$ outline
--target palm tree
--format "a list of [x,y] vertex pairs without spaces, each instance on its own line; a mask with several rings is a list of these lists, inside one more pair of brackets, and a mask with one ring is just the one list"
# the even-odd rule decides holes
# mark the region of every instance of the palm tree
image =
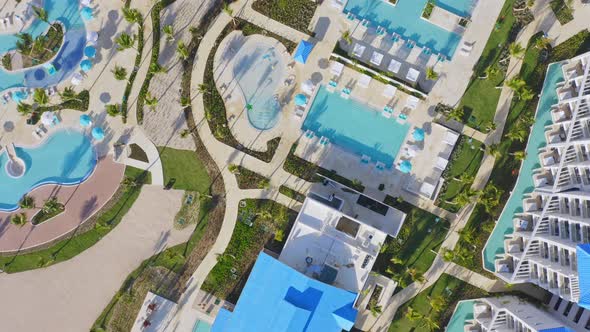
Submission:
[[163,32],[166,36],[166,40],[170,42],[171,41],[175,40],[174,35],[174,30],[172,25],[165,25],[162,29]]
[[531,89],[524,87],[518,93],[518,98],[523,101],[527,101],[533,99],[535,95],[533,91]]
[[233,174],[239,174],[239,166],[235,164],[229,164],[228,167],[228,171]]
[[128,8],[124,7],[122,11],[123,12],[123,16],[126,21],[132,24],[136,23],[139,24],[143,19],[143,17],[141,13],[136,9]]
[[447,302],[445,298],[441,295],[437,295],[433,297],[428,296],[429,303],[432,310],[438,313],[444,309]]
[[403,260],[400,258],[395,256],[390,259],[390,262],[396,265],[403,265]]
[[107,104],[105,107],[106,111],[109,116],[117,116],[120,112],[120,105],[118,104]]
[[49,102],[49,98],[45,90],[40,88],[38,88],[34,90],[33,94],[33,98],[34,102],[38,104],[40,106],[44,106],[48,104]]
[[353,41],[352,38],[350,30],[347,30],[343,32],[341,38],[348,44],[352,44]]
[[447,248],[443,248],[442,247],[441,254],[443,261],[447,262],[451,262],[454,260],[455,256],[455,255],[454,251],[450,250]]
[[408,274],[413,282],[423,283],[425,280],[423,274],[414,268],[407,268],[406,270],[407,276]]
[[188,129],[183,129],[180,133],[180,137],[183,138],[189,137],[187,136],[190,134],[190,130]]
[[487,146],[486,147],[486,151],[487,153],[495,158],[499,158],[501,156],[501,152],[499,148],[499,145],[495,143],[494,143]]
[[493,66],[489,66],[485,68],[484,72],[485,76],[480,76],[479,79],[487,79],[491,77],[491,76],[495,76],[499,71],[499,70],[497,67]]
[[151,111],[155,111],[158,104],[158,99],[154,97],[148,92],[144,98],[144,101],[145,105],[149,107]]
[[446,114],[445,118],[448,120],[454,120],[458,122],[462,122],[463,121],[464,113],[464,109],[461,107],[456,107],[458,108],[454,108]]
[[413,307],[409,306],[405,313],[405,317],[409,320],[413,322],[416,321],[421,320],[424,316],[420,313],[413,309]]
[[487,123],[485,127],[487,130],[488,131],[492,131],[496,130],[497,126],[497,124],[493,121],[491,121]]
[[18,51],[22,54],[29,53],[32,45],[33,43],[33,39],[31,34],[27,33],[20,33],[16,35],[18,39],[16,43],[16,47]]
[[204,83],[203,84],[199,84],[197,87],[197,92],[203,94],[208,94],[209,92],[209,85]]
[[520,125],[516,125],[518,126],[513,127],[506,135],[507,138],[521,142],[524,142],[528,134],[528,133],[527,129]]
[[[42,7],[32,5],[31,8],[32,6],[33,13],[38,19],[44,22],[49,24],[48,15],[47,11]],[[56,29],[55,28],[54,26],[50,24],[50,28],[52,29]]]
[[166,73],[168,72],[168,69],[156,62],[152,63],[151,62],[149,70],[151,74]]
[[115,66],[111,71],[113,74],[116,80],[120,80],[120,81],[128,79],[127,78],[127,71],[124,67],[117,65],[115,65]]
[[422,325],[429,331],[436,331],[440,329],[440,327],[436,321],[430,316],[425,316],[421,322],[421,326]]
[[478,196],[480,192],[472,190],[469,186],[468,188],[466,188],[454,197],[452,201],[444,201],[448,204],[462,206],[464,206],[472,202],[474,197]]
[[550,45],[550,39],[544,36],[542,36],[535,40],[535,48],[540,49],[547,49]]
[[31,209],[35,207],[35,202],[33,197],[28,195],[24,195],[20,201],[19,203],[19,207],[23,209]]
[[77,98],[77,95],[73,88],[74,87],[69,86],[67,87],[65,87],[63,91],[59,92],[58,93],[63,102],[73,100],[81,101],[81,100]]
[[500,204],[500,200],[503,193],[503,190],[500,189],[492,183],[488,183],[482,193],[478,198],[479,203],[483,205],[486,212],[491,215],[494,213],[494,209]]
[[32,111],[33,110],[32,105],[22,102],[21,102],[17,104],[17,111],[22,115],[29,115]]
[[40,53],[44,50],[44,46],[46,41],[46,37],[44,36],[39,36],[34,39],[28,56],[33,58],[33,54],[37,54],[36,55]]
[[19,213],[21,214],[11,215],[10,218],[11,223],[12,223],[18,226],[22,226],[27,223],[27,218],[25,213]]
[[124,32],[120,34],[120,35],[116,37],[115,41],[118,45],[117,49],[118,51],[122,51],[131,48],[135,48],[134,46],[136,38],[135,34],[132,36]]
[[187,47],[184,42],[180,41],[177,45],[177,47],[176,49],[178,57],[182,60],[186,60],[189,56],[189,51]]
[[56,212],[60,209],[60,204],[55,196],[53,196],[46,200],[42,208],[42,211],[46,214],[52,214]]
[[[470,245],[472,245],[476,242],[477,238],[475,233],[473,229],[471,228],[463,228],[457,233],[460,235],[460,239],[464,242]],[[456,257],[456,252],[455,255]]]
[[222,11],[230,17],[235,28],[236,25],[236,22],[234,17],[233,16],[233,9],[230,8],[229,4],[224,2],[222,6]]
[[395,281],[397,283],[398,287],[403,288],[407,287],[407,280],[404,274],[400,273],[396,273],[390,269],[389,268],[385,271],[391,275],[391,279]]
[[377,305],[377,301],[370,301],[369,304],[369,309],[372,315],[375,317],[382,313],[382,307],[379,305]]
[[526,82],[522,79],[519,77],[517,76],[505,82],[505,85],[515,92],[516,93],[517,93],[523,88],[526,86]]
[[453,180],[457,181],[463,184],[469,184],[473,182],[474,180],[474,176],[468,173],[461,173],[459,177],[454,177]]
[[512,56],[517,58],[521,58],[524,53],[525,53],[525,49],[518,43],[514,42],[516,43],[512,43],[509,47],[509,54]]
[[513,153],[510,154],[513,155],[516,160],[521,161],[525,159],[526,157],[526,152],[521,150],[522,151],[517,151]]
[[426,72],[426,78],[429,80],[434,80],[438,79],[439,75],[434,69],[433,67],[427,67]]
[[180,99],[180,104],[183,109],[184,109],[191,106],[191,103],[190,98],[183,96],[181,96]]

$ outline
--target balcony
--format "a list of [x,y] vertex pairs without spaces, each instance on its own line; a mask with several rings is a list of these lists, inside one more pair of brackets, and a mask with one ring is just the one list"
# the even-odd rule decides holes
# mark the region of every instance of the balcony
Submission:
[[551,114],[553,123],[558,123],[571,120],[572,118],[572,113],[569,104],[560,104],[551,109]]

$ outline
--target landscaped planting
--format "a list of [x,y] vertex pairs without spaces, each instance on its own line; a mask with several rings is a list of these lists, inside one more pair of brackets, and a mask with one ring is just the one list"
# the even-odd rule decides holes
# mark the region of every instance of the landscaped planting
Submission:
[[0,269],[8,273],[14,273],[39,268],[46,267],[65,260],[72,258],[92,246],[113,229],[121,220],[131,207],[139,195],[142,185],[146,183],[151,183],[149,173],[128,166],[125,171],[125,180],[121,186],[109,201],[79,229],[73,234],[58,242],[46,249],[30,253],[11,256],[0,257]]
[[279,192],[284,195],[301,203],[303,203],[306,197],[305,195],[299,192],[284,185],[279,186]]
[[229,24],[218,37],[215,44],[208,58],[205,70],[204,82],[203,86],[199,87],[203,93],[203,100],[205,108],[205,115],[212,133],[218,140],[230,146],[246,153],[266,162],[270,162],[280,142],[280,137],[275,138],[267,142],[267,150],[263,152],[249,149],[245,147],[236,140],[231,131],[228,125],[225,104],[215,85],[213,70],[213,62],[214,56],[221,41],[231,32],[240,29],[245,36],[256,34],[262,34],[277,39],[286,47],[289,52],[293,52],[296,46],[293,42],[265,30],[248,22],[234,18],[234,24]]
[[283,247],[297,214],[296,212],[271,200],[260,200],[248,199],[240,202],[237,221],[229,244],[224,253],[218,256],[217,263],[211,271],[202,285],[202,289],[235,304],[248,278],[249,273],[261,250],[266,248],[277,253],[281,251]]
[[240,189],[267,189],[269,185],[269,179],[255,172],[241,166],[233,165],[229,166],[231,172],[235,175]]
[[[29,33],[20,33],[16,35],[18,39],[15,51],[20,54],[22,61],[22,67],[17,69],[27,68],[48,62],[50,60],[59,52],[64,39],[64,29],[60,23],[53,23],[44,35],[41,35],[34,39]],[[7,52],[2,59],[2,64],[6,70],[12,70],[12,57],[14,56],[11,52]]]
[[407,216],[397,238],[388,237],[376,260],[373,270],[379,273],[390,277],[398,282],[398,287],[404,288],[414,281],[421,279],[423,274],[429,269],[449,229],[449,222],[401,200],[397,200],[391,196],[387,196],[384,202],[404,212]]
[[568,5],[566,0],[550,0],[550,6],[555,15],[558,20],[562,25],[566,24],[574,19],[573,14],[573,9]]
[[426,289],[400,307],[397,311],[393,321],[389,328],[389,332],[424,332],[440,330],[446,326],[451,318],[457,303],[461,300],[479,298],[489,296],[487,292],[475,287],[447,274],[442,274],[440,278],[430,287]]
[[[132,70],[127,81],[127,83],[122,99],[121,105],[122,119],[125,124],[127,120],[128,110],[127,106],[129,97],[130,96],[134,81],[136,77],[140,67],[144,45],[144,33],[143,18],[141,22],[136,22],[138,27],[137,34],[134,36],[137,40],[137,44],[136,55],[133,69]],[[124,8],[126,9],[130,9],[130,1],[126,1]]]
[[252,3],[252,8],[260,13],[295,29],[308,34],[313,33],[308,28],[317,6],[316,1],[304,0],[257,0]]
[[479,169],[484,153],[484,147],[482,143],[466,136],[462,135],[450,157],[449,163],[444,171],[442,176],[445,181],[439,193],[437,200],[437,205],[451,212],[457,212],[463,206],[465,202],[461,200],[462,194],[465,190],[470,188]]

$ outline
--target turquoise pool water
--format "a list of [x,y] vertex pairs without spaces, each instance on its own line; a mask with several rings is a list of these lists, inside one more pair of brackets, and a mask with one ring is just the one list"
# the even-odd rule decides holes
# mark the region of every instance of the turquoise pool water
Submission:
[[445,332],[464,332],[464,328],[466,321],[474,318],[474,312],[473,307],[474,301],[468,300],[466,301],[462,301],[458,303],[456,308],[446,328]]
[[561,64],[556,63],[549,66],[536,113],[535,120],[526,148],[527,154],[522,164],[516,184],[502,212],[492,233],[489,238],[483,251],[484,268],[495,273],[495,259],[497,255],[504,253],[504,243],[505,235],[513,233],[513,218],[515,213],[519,213],[523,211],[522,202],[524,195],[533,191],[534,185],[532,175],[534,169],[540,168],[540,163],[537,152],[538,149],[546,145],[544,133],[544,127],[552,122],[551,117],[550,107],[558,101],[556,89],[556,84],[564,80]]
[[360,156],[364,154],[370,157],[372,162],[381,161],[387,168],[391,167],[410,127],[410,124],[398,124],[394,118],[388,119],[382,116],[380,111],[375,110],[366,105],[351,99],[343,99],[339,93],[330,93],[321,85],[302,126],[303,131],[310,130],[318,136],[326,136],[330,142]]
[[247,104],[251,105],[251,108],[247,108],[247,113],[249,121],[254,128],[261,130],[268,130],[276,125],[281,107],[276,96],[276,91],[284,76],[284,70],[285,66],[281,56],[277,56],[277,50],[271,45],[261,43],[253,46],[241,48],[237,56],[233,70],[234,76],[237,80],[239,86],[243,93]]
[[[418,46],[423,47],[425,46],[431,49],[436,53],[440,53],[451,59],[461,39],[461,35],[448,31],[421,18],[421,15],[428,0],[401,0],[394,6],[390,5],[387,0],[349,0],[344,10],[345,13],[352,12],[356,17],[369,20],[376,26],[378,25],[384,27],[389,33],[394,32],[400,35],[405,39],[410,39],[416,42]],[[443,0],[437,2],[441,7],[461,15],[465,12],[470,12],[474,0]]]
[[436,3],[437,6],[455,14],[461,16],[465,17],[469,17],[473,11],[478,0],[437,0]]
[[194,326],[193,331],[194,332],[210,332],[211,330],[211,325],[210,325],[207,323],[200,320],[197,320]]
[[85,180],[94,170],[96,163],[96,156],[89,139],[82,133],[72,130],[62,130],[51,135],[41,145],[32,148],[16,147],[16,155],[26,163],[26,172],[22,177],[15,179],[6,174],[5,168],[8,158],[4,151],[0,156],[0,210],[8,211],[15,210],[21,197],[40,185],[47,184],[76,184]]
[[[10,88],[19,87],[29,87],[33,88],[44,87],[58,83],[73,73],[77,67],[83,56],[83,49],[86,42],[86,32],[84,23],[81,18],[79,12],[79,0],[44,0],[44,7],[47,12],[49,22],[60,21],[66,27],[65,40],[64,45],[52,63],[58,68],[58,74],[51,76],[47,75],[44,69],[40,68],[37,69],[33,68],[27,70],[15,72],[8,72],[0,67],[0,91]],[[16,48],[17,36],[10,34],[0,34],[0,56],[8,51]],[[48,24],[39,20],[35,20],[24,32],[32,34],[33,38],[45,32],[48,28]]]

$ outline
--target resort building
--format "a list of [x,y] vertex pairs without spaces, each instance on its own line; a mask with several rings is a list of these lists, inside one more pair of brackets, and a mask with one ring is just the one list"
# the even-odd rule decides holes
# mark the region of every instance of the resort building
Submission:
[[484,331],[547,332],[551,331],[558,332],[570,332],[584,330],[584,324],[580,320],[578,325],[565,316],[545,309],[540,305],[533,304],[519,298],[512,296],[505,296],[497,298],[483,298],[472,300],[461,301],[457,306],[447,330],[452,331],[480,332]]
[[[519,179],[510,199],[522,199],[522,209],[508,201],[500,218],[484,252],[484,263],[493,255],[497,255],[493,267],[485,265],[505,281],[511,283],[533,283],[568,301],[574,302],[585,308],[590,308],[590,170],[587,165],[590,155],[588,142],[590,110],[590,52],[562,63],[549,66],[546,82],[537,110],[536,126],[541,125],[543,130],[533,129],[528,146],[528,155],[522,166]],[[503,249],[494,245],[506,233]],[[519,190],[523,187],[534,187],[531,193]],[[547,121],[543,121],[543,115],[547,113]]]

